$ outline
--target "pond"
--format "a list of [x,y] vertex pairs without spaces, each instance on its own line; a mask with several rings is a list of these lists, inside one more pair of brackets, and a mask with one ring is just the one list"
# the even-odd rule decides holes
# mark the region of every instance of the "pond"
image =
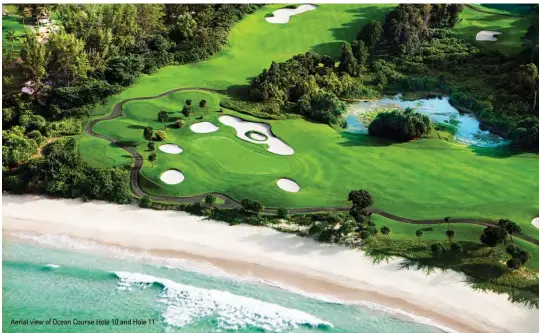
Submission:
[[473,115],[461,113],[449,103],[448,97],[428,99],[424,99],[409,101],[403,100],[400,94],[392,97],[388,97],[374,101],[351,103],[345,116],[347,122],[346,131],[354,133],[364,134],[368,134],[368,125],[375,117],[377,113],[396,109],[403,110],[407,108],[411,108],[420,113],[428,116],[435,123],[442,123],[450,125],[455,128],[455,140],[459,142],[471,145],[483,147],[495,147],[505,145],[510,143],[499,136],[488,131],[480,129],[479,122]]

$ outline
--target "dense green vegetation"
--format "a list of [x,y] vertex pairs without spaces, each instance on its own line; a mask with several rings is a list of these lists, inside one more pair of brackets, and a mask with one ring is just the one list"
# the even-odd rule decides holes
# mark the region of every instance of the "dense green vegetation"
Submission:
[[388,138],[397,141],[403,142],[422,137],[432,131],[432,125],[429,117],[418,113],[411,109],[407,109],[403,112],[396,110],[389,112],[380,112],[369,125],[369,135]]

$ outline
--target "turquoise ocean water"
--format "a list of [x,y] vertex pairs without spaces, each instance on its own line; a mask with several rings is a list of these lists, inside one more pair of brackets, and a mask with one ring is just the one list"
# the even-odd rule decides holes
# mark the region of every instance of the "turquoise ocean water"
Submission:
[[[385,333],[428,333],[443,332],[437,328],[411,320],[398,319],[395,315],[371,306],[340,303],[296,293],[264,284],[220,274],[217,269],[198,269],[195,263],[174,259],[168,260],[142,255],[114,247],[107,248],[108,255],[104,256],[104,247],[95,243],[74,240],[63,236],[51,236],[41,243],[32,243],[9,240],[4,240],[3,251],[3,332],[180,332],[191,333],[236,332],[246,333],[257,332],[323,332],[346,333],[380,332]],[[61,244],[71,250],[42,246],[46,244]],[[28,320],[27,325],[14,325],[11,320]]]

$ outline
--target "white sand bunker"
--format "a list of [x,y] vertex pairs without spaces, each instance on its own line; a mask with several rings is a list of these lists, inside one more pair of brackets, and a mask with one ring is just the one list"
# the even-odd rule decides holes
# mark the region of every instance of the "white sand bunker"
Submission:
[[160,178],[164,183],[172,185],[181,183],[184,179],[185,178],[183,174],[183,173],[178,170],[174,169],[170,169],[161,174]]
[[317,8],[317,6],[309,4],[304,4],[294,9],[288,8],[279,9],[273,12],[273,17],[267,17],[266,20],[267,22],[275,24],[285,24],[289,22],[291,16],[303,13],[304,12],[313,10]]
[[495,41],[499,40],[494,36],[497,35],[502,34],[501,32],[493,31],[481,31],[477,33],[476,38],[477,41]]
[[219,127],[210,122],[201,122],[190,125],[190,128],[193,132],[198,133],[209,133],[217,131]]
[[164,152],[166,153],[173,154],[178,154],[184,151],[183,150],[183,149],[177,145],[175,144],[166,144],[159,146],[159,149]]
[[278,187],[287,192],[297,192],[301,189],[300,188],[299,184],[292,180],[287,178],[280,178],[277,182]]
[[537,217],[533,219],[531,223],[533,226],[539,229],[539,217]]
[[[219,117],[219,121],[225,125],[233,127],[236,129],[237,135],[240,139],[253,143],[262,144],[260,143],[266,144],[269,146],[267,150],[275,154],[282,155],[290,155],[294,154],[294,150],[283,141],[273,135],[271,128],[268,124],[245,121],[237,117],[227,115]],[[254,139],[252,130],[261,133],[258,137],[266,136],[265,140]],[[250,137],[245,134],[250,131]]]

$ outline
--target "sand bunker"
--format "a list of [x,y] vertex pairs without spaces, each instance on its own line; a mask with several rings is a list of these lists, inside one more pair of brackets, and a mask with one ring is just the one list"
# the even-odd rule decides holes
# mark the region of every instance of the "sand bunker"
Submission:
[[190,128],[191,130],[196,133],[209,133],[217,131],[219,127],[210,122],[201,122],[191,125]]
[[481,31],[477,33],[476,38],[477,41],[495,41],[499,40],[494,36],[497,35],[502,34],[501,32],[493,31]]
[[266,20],[267,22],[275,24],[285,24],[289,22],[291,16],[303,13],[304,12],[313,10],[317,8],[317,6],[308,4],[306,5],[304,4],[294,9],[288,8],[279,9],[273,12],[273,17],[267,17]]
[[160,178],[164,183],[172,185],[181,183],[184,179],[185,178],[183,174],[183,173],[178,170],[172,169],[166,171],[162,174]]
[[287,178],[280,178],[277,182],[278,187],[287,192],[292,192],[294,193],[299,191],[301,189],[300,188],[299,184],[292,180]]
[[537,217],[533,219],[531,223],[533,226],[539,229],[539,217]]
[[159,146],[159,149],[164,152],[166,153],[173,154],[178,154],[184,151],[183,150],[183,149],[177,145],[173,144],[166,144]]
[[[233,127],[236,129],[237,135],[240,139],[253,143],[261,144],[265,144],[269,146],[267,150],[275,154],[282,155],[290,155],[294,154],[294,150],[281,140],[273,135],[271,128],[268,124],[245,121],[237,117],[227,115],[219,117],[219,121],[225,125]],[[266,136],[265,140],[263,141],[251,138],[245,134],[250,131],[260,132],[259,137]],[[251,132],[250,135],[254,134],[256,133]]]

